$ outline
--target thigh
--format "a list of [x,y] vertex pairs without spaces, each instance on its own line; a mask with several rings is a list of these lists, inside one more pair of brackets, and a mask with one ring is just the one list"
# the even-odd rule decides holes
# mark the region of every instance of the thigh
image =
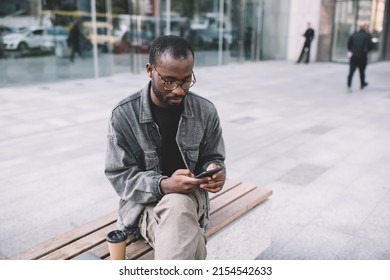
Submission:
[[362,57],[359,63],[359,69],[362,71],[364,71],[366,67],[367,63],[367,58],[363,57]]
[[356,57],[354,56],[352,56],[350,62],[350,74],[352,74],[356,69],[358,65],[358,61]]
[[203,216],[204,212],[204,204],[202,196],[199,190],[194,190],[196,191],[186,194],[173,193],[164,196],[156,206],[154,210],[156,214],[159,218],[163,218],[168,211],[170,215],[177,215],[181,213],[191,213],[198,222]]
[[[194,221],[200,229],[200,224],[203,224],[204,214],[204,204],[202,196],[199,190],[197,190],[189,194],[170,194],[166,195],[155,205],[146,206],[140,218],[139,225],[140,232],[144,239],[154,248],[156,229],[159,224],[162,223],[161,218],[166,221],[166,211],[170,212],[168,220],[174,216],[180,216],[187,211],[187,215],[182,216],[182,218],[192,216]],[[163,222],[169,224],[170,221]],[[173,220],[177,220],[175,217]],[[173,232],[169,234],[175,234]]]

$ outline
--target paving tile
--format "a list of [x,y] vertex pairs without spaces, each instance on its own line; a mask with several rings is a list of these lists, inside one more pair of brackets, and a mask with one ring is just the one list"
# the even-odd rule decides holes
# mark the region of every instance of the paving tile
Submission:
[[337,253],[334,259],[339,260],[390,260],[390,246],[387,244],[384,245],[377,241],[373,239],[362,238],[358,237],[352,237],[350,241],[345,244]]
[[279,220],[273,219],[271,233],[271,243],[270,247],[266,249],[263,253],[259,255],[256,259],[263,260],[273,260],[278,258],[277,255],[284,247],[302,231],[303,227],[299,226],[295,226],[290,224],[284,223]]
[[285,172],[285,173],[290,170],[302,163],[299,159],[293,158],[288,157],[284,155],[282,155],[275,158],[272,158],[263,165],[268,168],[281,170]]
[[[282,221],[287,224],[294,226],[306,226],[312,223],[316,218],[324,209],[323,203],[318,203],[319,198],[314,200],[317,204],[313,203],[301,198],[305,196],[305,192],[303,190],[292,195],[290,199],[283,201],[284,205],[279,205],[282,203],[277,203],[273,212],[273,218]],[[276,195],[284,195],[283,193],[279,193],[276,190]]]
[[302,131],[306,133],[310,133],[318,135],[322,135],[334,129],[334,128],[330,126],[321,125],[317,125]]
[[286,245],[273,256],[273,259],[282,260],[331,260],[336,258],[339,248],[351,240],[352,236],[329,230],[328,229],[316,226],[307,226],[296,236],[290,239],[287,245]]
[[336,199],[330,202],[326,208],[311,222],[314,224],[334,231],[341,232],[351,235],[355,234],[363,227],[365,222],[370,216],[374,210],[379,204],[382,199],[383,193],[380,189],[371,191],[364,186],[355,185],[350,188],[340,192]]
[[298,185],[307,185],[311,182],[315,180],[325,172],[326,172],[328,168],[323,166],[320,166],[306,163],[302,163],[290,170],[288,172],[278,179],[280,181]]
[[252,122],[256,120],[256,118],[250,117],[242,117],[240,118],[231,120],[230,122],[237,124],[246,124]]
[[321,181],[327,182],[329,186],[333,186],[341,188],[346,188],[351,185],[352,182],[363,173],[367,171],[367,166],[359,164],[346,164],[344,160],[340,161],[325,172],[319,179]]
[[[389,216],[390,210],[390,191],[386,191],[388,192],[383,192],[382,198],[378,204],[373,210],[364,222],[370,224],[377,225],[378,227],[385,228],[389,233],[390,231],[390,214]],[[390,235],[388,235],[386,240],[390,243]]]

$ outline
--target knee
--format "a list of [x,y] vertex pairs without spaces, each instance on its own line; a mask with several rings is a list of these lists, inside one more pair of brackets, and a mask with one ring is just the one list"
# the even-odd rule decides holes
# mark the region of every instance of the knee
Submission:
[[155,209],[155,211],[162,213],[162,212],[167,213],[173,214],[182,215],[189,212],[192,213],[196,213],[197,206],[190,196],[185,194],[171,193],[173,194],[168,194],[164,196],[158,204]]
[[172,194],[165,195],[162,200],[166,200],[163,202],[170,206],[171,209],[178,210],[182,210],[192,206],[194,206],[194,202],[190,197],[189,195],[176,193],[172,193]]

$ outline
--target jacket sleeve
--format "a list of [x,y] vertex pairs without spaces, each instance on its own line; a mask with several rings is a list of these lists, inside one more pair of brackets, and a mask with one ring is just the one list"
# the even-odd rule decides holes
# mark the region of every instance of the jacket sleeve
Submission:
[[[107,145],[105,165],[105,174],[115,190],[122,200],[130,200],[137,203],[146,204],[158,201],[162,196],[159,187],[160,181],[165,177],[153,170],[146,170],[143,161],[136,152],[138,146],[134,134],[127,133],[125,137],[118,121],[113,115],[110,120],[107,141]],[[157,160],[152,158],[151,160]]]
[[220,120],[217,113],[216,109],[214,108],[207,121],[206,130],[204,138],[202,142],[201,148],[199,152],[199,164],[197,164],[201,166],[202,171],[207,169],[207,168],[211,163],[215,163],[224,168],[226,174],[226,167],[224,162],[226,157],[225,152],[225,147],[223,138],[222,133],[222,129],[220,125]]

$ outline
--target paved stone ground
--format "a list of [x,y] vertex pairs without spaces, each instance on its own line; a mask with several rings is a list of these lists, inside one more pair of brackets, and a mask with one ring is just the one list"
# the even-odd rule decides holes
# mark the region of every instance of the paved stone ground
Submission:
[[[256,63],[232,64],[220,67],[195,68],[198,81],[193,90],[215,102],[220,114],[227,148],[228,177],[239,178],[273,189],[273,213],[272,246],[257,258],[261,259],[390,259],[390,62],[382,62],[369,65],[367,71],[369,86],[363,92],[358,87],[358,72],[354,78],[353,93],[346,93],[347,65],[327,63],[296,64],[284,61],[267,61]],[[0,258],[4,259],[18,252],[116,209],[117,197],[103,174],[106,130],[111,108],[121,99],[142,87],[148,80],[146,75],[117,74],[113,77],[24,86],[0,88]]]

